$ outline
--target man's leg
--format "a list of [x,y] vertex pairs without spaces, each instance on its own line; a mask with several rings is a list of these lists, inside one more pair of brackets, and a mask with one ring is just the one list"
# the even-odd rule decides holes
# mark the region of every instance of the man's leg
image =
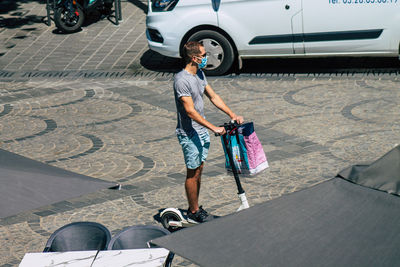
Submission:
[[187,168],[187,175],[185,183],[185,188],[187,196],[189,206],[189,210],[193,213],[194,213],[199,209],[199,205],[198,202],[200,190],[201,182],[201,176],[204,164],[204,162],[203,161],[199,167],[195,169],[191,169]]

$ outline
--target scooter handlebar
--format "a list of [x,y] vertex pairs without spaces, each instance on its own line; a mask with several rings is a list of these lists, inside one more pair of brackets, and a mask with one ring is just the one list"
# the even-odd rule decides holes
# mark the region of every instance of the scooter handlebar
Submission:
[[[220,127],[224,127],[227,133],[230,129],[231,130],[240,125],[236,120],[231,120],[227,123],[223,123],[225,124],[220,126]],[[215,136],[221,136],[221,134],[217,133],[215,133]]]

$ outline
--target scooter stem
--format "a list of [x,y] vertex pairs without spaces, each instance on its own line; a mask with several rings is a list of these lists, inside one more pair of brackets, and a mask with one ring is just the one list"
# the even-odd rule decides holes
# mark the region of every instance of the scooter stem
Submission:
[[238,196],[241,202],[241,204],[237,211],[241,211],[241,210],[249,208],[249,206],[245,193],[241,193],[243,194],[238,194]]

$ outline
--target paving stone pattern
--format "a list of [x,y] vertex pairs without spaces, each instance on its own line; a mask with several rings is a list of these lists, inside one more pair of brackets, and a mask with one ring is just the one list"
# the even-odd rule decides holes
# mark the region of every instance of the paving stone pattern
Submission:
[[[147,42],[145,36],[145,13],[147,6],[142,1],[133,1],[136,5],[129,2],[122,2],[123,16],[123,22],[118,26],[111,22],[115,18],[100,20],[86,27],[80,32],[72,34],[58,34],[55,30],[54,22],[50,28],[43,23],[35,23],[31,22],[23,25],[17,30],[11,26],[2,28],[0,32],[1,43],[0,48],[0,53],[4,54],[0,59],[0,65],[2,69],[13,70],[69,70],[92,69],[127,69],[134,70],[143,68],[140,64],[140,59],[147,50]],[[7,14],[8,19],[13,18],[17,21],[23,21],[29,14],[33,14],[40,20],[45,19],[46,13],[45,5],[33,1],[21,6],[19,12]]]
[[[185,168],[181,151],[174,135],[175,115],[171,85],[172,81],[141,81],[128,79],[106,80],[81,79],[76,81],[48,81],[4,82],[0,84],[0,132],[1,148],[31,158],[79,173],[123,184],[121,191],[105,190],[6,218],[0,220],[0,238],[5,245],[0,250],[1,264],[17,264],[26,252],[40,251],[51,233],[58,228],[70,222],[85,220],[101,222],[114,232],[134,224],[159,224],[155,219],[160,209],[172,206],[186,208],[183,184]],[[266,201],[302,189],[331,178],[340,170],[352,164],[375,159],[393,147],[400,139],[398,122],[400,93],[398,78],[383,80],[377,79],[287,80],[210,78],[210,83],[233,109],[255,123],[257,133],[264,147],[271,166],[269,170],[255,177],[242,179],[251,205]],[[224,215],[234,212],[238,204],[234,179],[223,170],[224,158],[219,138],[213,138],[210,154],[204,173],[201,201],[206,208],[216,214]],[[227,119],[207,102],[206,113],[213,123],[222,123]]]
[[[61,35],[31,17],[27,25],[15,28],[10,27],[1,29],[0,84],[0,148],[55,166],[93,177],[122,184],[122,191],[104,190],[0,219],[0,266],[17,266],[26,252],[41,252],[49,236],[61,226],[76,221],[95,221],[103,224],[114,233],[128,226],[139,224],[158,224],[159,210],[168,207],[187,208],[184,190],[185,170],[182,153],[174,133],[176,115],[172,90],[173,75],[180,64],[175,60],[162,57],[148,51],[144,34],[145,20],[145,2],[133,1],[122,2],[124,20],[118,27],[105,19],[85,27],[81,33]],[[332,178],[342,169],[350,165],[374,160],[400,142],[399,126],[400,104],[399,77],[395,70],[386,73],[346,72],[289,74],[285,73],[250,73],[234,74],[222,77],[209,77],[209,82],[235,112],[254,122],[257,134],[262,143],[271,167],[257,177],[241,178],[251,206],[315,185]],[[219,139],[212,136],[212,144],[202,179],[201,204],[214,214],[226,215],[234,212],[239,204],[233,177],[224,171],[224,156]],[[26,18],[31,14],[44,17],[44,4],[28,1],[20,6],[21,11],[2,15],[3,19]],[[206,117],[215,124],[224,123],[228,118],[206,101]],[[176,256],[174,266],[195,266],[191,262]],[[76,51],[67,48],[72,43]],[[155,71],[148,66],[160,66]]]

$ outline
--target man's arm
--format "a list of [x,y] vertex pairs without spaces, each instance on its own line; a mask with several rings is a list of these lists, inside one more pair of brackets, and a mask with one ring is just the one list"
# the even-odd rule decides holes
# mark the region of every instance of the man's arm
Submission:
[[217,127],[212,124],[209,122],[198,113],[195,109],[192,97],[188,96],[181,96],[180,99],[186,112],[189,117],[201,125],[209,129],[215,133],[216,134],[221,134],[221,135],[225,133],[225,131],[224,127]]
[[236,121],[240,124],[243,123],[244,120],[242,116],[238,116],[227,106],[219,95],[215,93],[215,92],[208,83],[205,88],[205,93],[212,103],[219,109],[228,115],[231,119]]

